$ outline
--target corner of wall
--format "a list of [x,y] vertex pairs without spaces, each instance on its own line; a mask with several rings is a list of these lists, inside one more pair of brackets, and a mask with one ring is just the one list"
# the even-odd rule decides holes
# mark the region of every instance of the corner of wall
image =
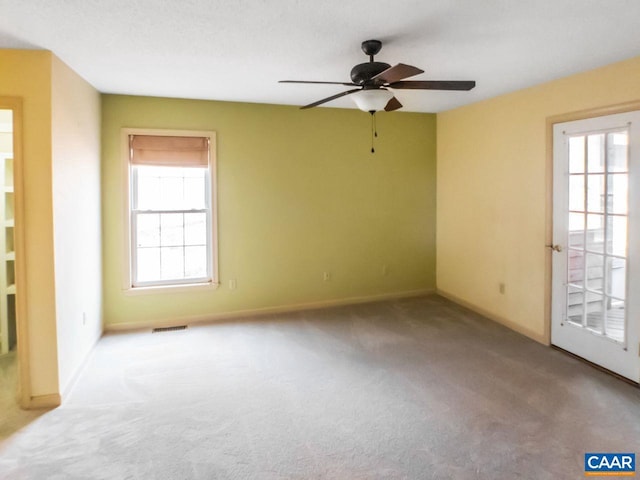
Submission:
[[100,94],[86,81],[54,55],[52,59],[52,80],[51,84],[52,100],[52,186],[54,249],[55,298],[60,392],[66,392],[102,333],[102,293],[100,159],[100,131],[101,115]]

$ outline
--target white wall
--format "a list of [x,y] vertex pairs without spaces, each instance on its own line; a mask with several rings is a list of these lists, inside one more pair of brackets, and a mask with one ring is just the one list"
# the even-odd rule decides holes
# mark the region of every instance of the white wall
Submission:
[[96,90],[53,55],[52,68],[52,158],[55,284],[59,377],[60,393],[64,394],[102,332],[102,319],[101,222],[100,167],[100,95]]

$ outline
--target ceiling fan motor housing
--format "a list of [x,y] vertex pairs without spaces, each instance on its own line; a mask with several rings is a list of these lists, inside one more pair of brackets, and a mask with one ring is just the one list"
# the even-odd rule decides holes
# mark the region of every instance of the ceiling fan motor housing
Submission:
[[388,63],[372,61],[370,62],[359,64],[352,68],[350,76],[353,83],[360,85],[366,85],[370,82],[371,78],[391,67]]
[[374,113],[379,110],[392,111],[402,108],[402,105],[387,88],[399,89],[440,90],[469,90],[475,87],[475,81],[410,81],[403,80],[425,72],[414,66],[399,63],[392,67],[388,63],[374,61],[374,56],[381,50],[382,42],[373,39],[362,42],[361,47],[363,52],[369,56],[369,62],[359,64],[353,67],[350,73],[352,83],[323,81],[280,80],[284,83],[327,84],[335,84],[356,87],[322,99],[302,107],[302,109],[312,108],[348,95],[353,95],[352,97],[360,109]]
[[371,56],[378,54],[382,47],[382,42],[378,40],[372,40],[366,40],[361,43],[361,48],[366,55]]

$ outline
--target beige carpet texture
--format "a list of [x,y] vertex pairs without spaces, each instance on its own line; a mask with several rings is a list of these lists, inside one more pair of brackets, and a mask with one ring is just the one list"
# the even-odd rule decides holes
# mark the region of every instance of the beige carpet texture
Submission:
[[583,478],[585,452],[637,452],[640,448],[640,390],[573,357],[537,343],[435,295],[424,297],[196,325],[181,331],[120,333],[103,336],[62,407],[37,414],[5,408],[0,428],[0,478],[24,480],[221,479],[523,479],[550,480]]

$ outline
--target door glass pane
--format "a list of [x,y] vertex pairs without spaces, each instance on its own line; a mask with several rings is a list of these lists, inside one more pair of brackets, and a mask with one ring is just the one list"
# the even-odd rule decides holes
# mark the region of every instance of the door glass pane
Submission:
[[604,172],[604,134],[593,134],[588,136],[587,145],[588,143],[588,173],[599,173]]
[[588,175],[588,181],[587,179],[588,187],[587,210],[590,212],[604,213],[605,188],[604,183],[604,175],[596,174],[598,175]]
[[585,147],[584,136],[577,136],[575,137],[570,137],[569,142],[569,173],[584,173],[585,161]]
[[585,215],[582,213],[569,213],[569,223],[568,242],[569,246],[582,249],[584,248],[584,227]]
[[591,251],[598,252],[604,252],[604,215],[594,214],[588,214],[587,217],[586,248]]
[[584,293],[583,289],[570,285],[569,284],[567,294],[567,317],[569,321],[577,324],[582,325],[583,321],[583,309]]
[[624,259],[608,257],[606,260],[607,294],[620,299],[624,300],[626,292],[626,262]]
[[627,174],[613,174],[608,176],[608,209],[610,213],[619,214],[627,214],[628,196],[628,178]]
[[596,291],[603,292],[604,284],[604,256],[602,255],[586,254],[587,266],[587,288]]
[[573,211],[584,211],[585,206],[584,202],[585,196],[584,187],[585,175],[570,175],[569,180],[569,209]]
[[604,296],[602,295],[590,292],[586,292],[586,327],[596,332],[603,333],[604,321],[603,304]]
[[617,341],[624,341],[625,335],[625,302],[621,300],[608,299],[606,304],[607,308],[606,317],[606,335],[611,338]]
[[623,216],[609,216],[607,219],[608,226],[607,253],[622,256],[626,256],[627,234],[627,217]]
[[611,172],[626,172],[628,168],[628,132],[624,131],[616,132],[609,133],[607,139],[608,149],[607,153],[608,171]]
[[584,253],[580,251],[569,249],[568,252],[568,282],[577,286],[584,286]]

